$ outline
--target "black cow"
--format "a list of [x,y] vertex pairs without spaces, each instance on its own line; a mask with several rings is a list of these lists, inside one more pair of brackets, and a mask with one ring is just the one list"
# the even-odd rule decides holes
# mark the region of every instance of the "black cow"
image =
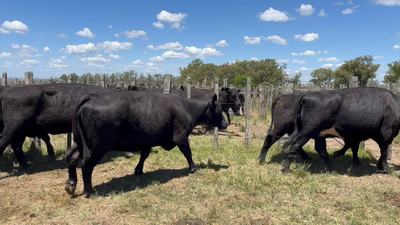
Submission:
[[[28,85],[16,87],[10,87],[4,90],[1,94],[2,117],[4,128],[0,136],[0,166],[5,148],[10,144],[18,161],[20,166],[24,168],[28,166],[22,150],[22,146],[26,136],[34,137],[36,136],[42,138],[46,143],[48,147],[51,145],[48,134],[55,134],[70,133],[72,130],[72,122],[74,106],[81,96],[90,93],[110,92],[111,91],[98,86],[85,85],[81,84],[46,84],[42,85]],[[54,151],[50,150],[50,154],[54,155]]]
[[[304,93],[296,92],[289,94],[283,94],[275,97],[272,103],[271,110],[271,123],[266,136],[258,158],[261,163],[265,163],[265,159],[268,151],[274,143],[275,143],[286,134],[290,136],[293,132],[294,128],[295,112],[295,104]],[[358,152],[359,142],[344,141],[345,144],[342,149],[334,152],[333,157],[335,158],[344,155],[347,150],[351,147],[353,154],[353,164],[356,166],[362,165],[358,157]],[[298,151],[303,160],[310,160],[311,158],[304,152],[303,148],[299,148]],[[321,145],[317,141],[314,146]]]
[[86,95],[80,99],[76,106],[73,121],[73,129],[74,145],[66,152],[69,175],[69,180],[65,188],[68,194],[74,195],[77,182],[76,166],[79,158],[81,159],[84,190],[87,194],[93,193],[91,178],[93,169],[107,152],[112,150],[121,151],[141,151],[141,156],[134,173],[137,176],[143,175],[143,163],[149,155],[151,148],[155,146],[160,146],[169,151],[177,145],[186,158],[192,173],[197,169],[192,159],[188,136],[197,124],[205,124],[224,129],[228,126],[222,114],[221,107],[217,100],[217,96],[213,95],[211,101],[188,99],[175,95],[138,91],[140,92],[128,92],[93,94]]
[[400,124],[400,99],[392,93],[382,88],[366,87],[360,88],[352,88],[311,93],[301,96],[296,103],[295,110],[295,125],[294,130],[288,141],[283,146],[284,149],[290,146],[289,150],[285,153],[286,157],[283,164],[283,173],[289,172],[290,164],[296,157],[296,153],[311,137],[320,141],[321,145],[316,147],[318,151],[330,170],[334,170],[334,165],[330,160],[326,151],[326,147],[325,136],[331,136],[340,137],[347,141],[358,142],[372,138],[379,146],[381,151],[381,155],[377,164],[378,169],[377,172],[387,173],[388,169],[387,160],[387,148],[399,132]]

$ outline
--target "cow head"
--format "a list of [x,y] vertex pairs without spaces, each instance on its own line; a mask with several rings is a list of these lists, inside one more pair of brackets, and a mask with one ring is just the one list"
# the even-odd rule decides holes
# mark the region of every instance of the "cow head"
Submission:
[[223,113],[222,108],[218,101],[217,96],[218,95],[214,94],[211,99],[211,100],[208,105],[208,107],[205,113],[205,124],[208,125],[212,126],[217,127],[220,129],[226,129],[228,125],[222,113]]

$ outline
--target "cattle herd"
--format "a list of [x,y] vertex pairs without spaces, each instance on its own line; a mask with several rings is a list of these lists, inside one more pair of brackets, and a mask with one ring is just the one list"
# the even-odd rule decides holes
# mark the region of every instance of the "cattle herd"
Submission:
[[[73,133],[73,144],[66,152],[66,159],[69,177],[64,190],[69,194],[74,196],[77,183],[76,165],[81,162],[84,191],[88,196],[94,193],[91,180],[93,169],[108,151],[140,152],[140,159],[134,171],[134,175],[140,177],[143,173],[143,167],[152,147],[159,146],[169,151],[177,146],[187,160],[191,172],[198,170],[193,160],[188,138],[195,127],[201,125],[226,129],[230,123],[229,108],[238,116],[244,103],[244,95],[238,90],[231,88],[221,88],[217,96],[213,90],[192,89],[191,97],[187,99],[187,92],[183,86],[172,89],[170,94],[163,94],[162,88],[151,88],[147,89],[135,86],[124,88],[112,86],[105,88],[95,85],[71,84],[47,84],[0,88],[0,125],[0,167],[4,150],[10,145],[21,168],[28,168],[22,147],[26,137],[38,137],[46,143],[49,157],[55,156],[49,135]],[[328,90],[306,93],[297,93],[285,94],[275,97],[272,103],[271,123],[258,158],[260,163],[264,163],[268,149],[284,135],[288,133],[289,137],[282,147],[285,157],[283,164],[283,173],[289,172],[291,162],[295,160],[298,152],[303,159],[311,159],[302,148],[310,139],[315,139],[315,149],[323,160],[330,171],[336,169],[329,158],[326,147],[326,138],[336,137],[345,140],[345,146],[334,154],[334,158],[343,155],[351,147],[353,154],[353,162],[356,166],[361,164],[357,154],[360,142],[371,138],[380,146],[381,154],[377,166],[377,172],[388,173],[387,149],[399,132],[400,124],[400,98],[383,88],[367,87],[360,87],[336,90]],[[224,119],[223,112],[227,116],[228,122]]]

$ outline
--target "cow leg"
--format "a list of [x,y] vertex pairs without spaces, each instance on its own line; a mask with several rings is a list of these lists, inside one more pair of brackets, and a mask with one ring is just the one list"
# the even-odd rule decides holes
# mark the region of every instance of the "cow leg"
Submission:
[[173,141],[176,143],[180,150],[183,154],[187,160],[191,173],[194,173],[197,169],[197,168],[194,163],[192,158],[192,154],[191,151],[187,137],[186,137],[182,139],[184,140],[177,141]]
[[15,138],[12,143],[11,141],[11,146],[13,150],[15,157],[16,157],[20,167],[25,168],[29,167],[28,166],[28,165],[23,152],[23,144],[25,140],[25,138],[26,137],[22,136],[17,138]]
[[342,149],[335,151],[333,155],[333,158],[337,158],[344,155],[348,149],[353,145],[351,144],[350,144],[347,142],[345,142],[345,144],[342,148]]
[[55,154],[54,149],[50,141],[50,138],[48,134],[47,133],[43,133],[41,132],[38,137],[42,139],[45,142],[48,154],[48,156],[53,157]]
[[69,179],[65,187],[66,192],[71,195],[74,195],[76,189],[77,181],[77,174],[76,170],[78,162],[79,162],[80,156],[79,150],[77,144],[74,142],[70,149],[69,148],[66,152],[66,157],[68,169]]
[[224,111],[227,116],[228,121],[228,125],[231,125],[231,122],[229,112]]
[[82,172],[84,187],[84,193],[86,193],[86,197],[89,197],[96,192],[93,188],[92,185],[92,173],[94,168],[101,160],[106,153],[107,152],[102,149],[96,148],[98,149],[93,149],[92,153],[90,158],[86,159],[82,159],[85,161],[83,162],[82,163]]
[[315,149],[323,160],[327,166],[329,171],[331,172],[336,169],[335,168],[335,167],[331,160],[330,161],[329,156],[327,152],[326,143],[326,139],[323,137],[319,137],[315,139]]
[[375,172],[380,173],[388,173],[387,155],[387,152],[388,144],[384,143],[379,143],[380,151],[381,151],[381,155],[379,159],[377,164],[378,170]]
[[140,157],[139,163],[137,165],[135,169],[134,174],[136,177],[140,177],[143,173],[143,168],[145,160],[147,159],[150,153],[151,149],[152,148],[144,148],[146,149],[142,149],[140,153],[141,154]]
[[353,165],[358,167],[359,166],[363,165],[362,164],[358,156],[359,144],[359,142],[355,143],[353,143],[351,147],[352,148],[353,160]]
[[[258,158],[261,164],[265,163],[265,159],[269,149],[270,149],[272,145],[276,143],[281,137],[287,133],[286,130],[280,130],[276,132],[274,131],[269,130],[267,133],[267,136],[265,137],[263,145]],[[302,148],[299,148],[298,151],[299,155],[301,156],[303,160],[310,160],[311,158],[306,154]]]
[[286,156],[283,163],[283,167],[282,171],[283,173],[287,173],[290,172],[290,164],[295,161],[295,160],[297,156],[297,152],[299,152],[302,147],[303,146],[311,139],[305,136],[301,137],[301,133],[296,137],[295,137],[290,147],[288,152],[284,152],[284,153]]

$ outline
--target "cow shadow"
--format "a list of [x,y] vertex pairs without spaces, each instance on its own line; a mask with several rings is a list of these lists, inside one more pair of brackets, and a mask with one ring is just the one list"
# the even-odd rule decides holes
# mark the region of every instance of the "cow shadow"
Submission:
[[[337,158],[333,158],[333,152],[337,150],[329,150],[328,153],[330,159],[336,168],[334,172],[341,175],[347,175],[355,177],[368,176],[375,174],[377,169],[376,165],[378,161],[370,152],[360,149],[358,153],[360,160],[362,164],[358,166],[353,165],[353,158],[352,153],[347,153],[344,155]],[[313,151],[306,151],[307,155],[312,159],[310,160],[304,160],[297,154],[296,162],[293,169],[302,165],[308,164],[309,168],[306,170],[312,174],[329,173],[325,163],[316,151],[312,150]],[[273,151],[270,158],[271,158],[270,163],[279,163],[282,165],[285,156],[279,149],[279,152]],[[395,165],[395,170],[397,167]]]
[[[53,157],[47,155],[47,152],[45,155],[43,150],[39,150],[32,147],[28,151],[24,151],[24,155],[26,159],[29,166],[27,168],[23,168],[19,167],[18,163],[12,150],[4,152],[3,157],[2,164],[0,168],[0,172],[6,173],[8,174],[0,178],[0,180],[10,177],[24,175],[28,175],[62,169],[67,169],[67,165],[65,155],[66,150],[55,149],[55,156]],[[112,152],[108,152],[98,164],[103,164],[114,160],[118,157],[124,157],[125,154],[123,152],[113,151]],[[78,163],[78,168],[80,168],[80,163]]]
[[[129,192],[138,189],[142,189],[147,187],[155,183],[163,184],[168,182],[174,179],[183,177],[190,176],[189,168],[184,168],[182,169],[162,169],[153,171],[145,172],[140,178],[136,178],[133,174],[124,176],[125,177],[114,178],[110,181],[99,185],[94,187],[96,190],[98,196],[107,196],[110,194],[116,194]],[[209,160],[207,164],[203,163],[196,165],[199,170],[204,169],[211,169],[215,171],[218,171],[222,169],[227,169],[230,167],[226,165],[215,164]]]

